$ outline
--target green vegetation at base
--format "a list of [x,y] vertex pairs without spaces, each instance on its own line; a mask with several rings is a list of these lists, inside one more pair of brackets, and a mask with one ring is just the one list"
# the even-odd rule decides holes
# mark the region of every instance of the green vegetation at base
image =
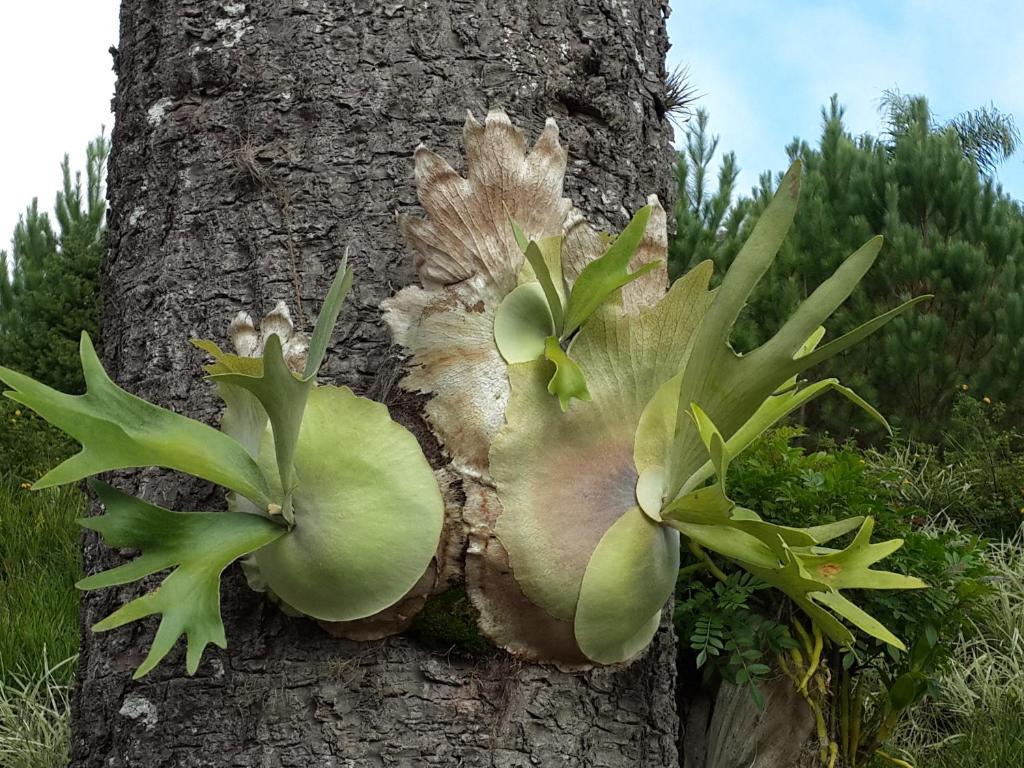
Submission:
[[[877,747],[920,768],[999,764],[1006,755],[1023,755],[1016,732],[998,733],[1024,717],[1024,562],[1020,511],[999,501],[1019,492],[1021,453],[1011,436],[992,428],[987,404],[963,401],[956,406],[957,419],[949,427],[946,455],[941,460],[935,446],[897,441],[884,451],[828,443],[828,451],[802,448],[800,442],[813,442],[801,428],[787,427],[768,433],[733,465],[731,493],[739,503],[759,499],[766,520],[791,525],[822,524],[852,515],[872,515],[883,535],[904,539],[904,547],[892,556],[892,570],[920,574],[930,586],[918,592],[861,592],[864,608],[887,624],[899,627],[911,650],[903,654],[860,633],[851,653],[825,646],[815,675],[824,676],[814,704],[820,708],[824,730],[839,746],[844,730],[861,732],[863,739],[859,762],[837,761],[837,766],[865,766]],[[681,663],[700,668],[704,685],[712,692],[720,679],[748,687],[756,701],[760,697],[755,685],[782,669],[807,674],[807,630],[788,601],[746,577],[727,561],[690,559],[682,564],[675,615],[682,646]],[[971,433],[983,435],[988,444],[1004,446],[999,451],[981,451],[966,438]],[[978,750],[978,763],[955,762],[971,749]]]
[[414,619],[409,634],[429,648],[471,656],[481,656],[493,654],[495,650],[478,628],[477,619],[478,615],[462,585],[456,585],[442,593],[429,598],[424,608]]

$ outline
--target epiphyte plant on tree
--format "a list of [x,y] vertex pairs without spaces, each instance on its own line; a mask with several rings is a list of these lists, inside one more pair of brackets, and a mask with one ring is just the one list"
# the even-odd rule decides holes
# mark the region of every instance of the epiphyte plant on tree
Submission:
[[620,288],[658,266],[658,262],[649,262],[630,272],[629,264],[640,243],[651,215],[652,204],[638,210],[629,224],[603,255],[585,265],[570,287],[563,278],[561,246],[563,238],[559,236],[541,238],[539,243],[529,239],[514,219],[510,221],[517,244],[524,254],[526,262],[519,278],[519,285],[506,296],[498,307],[494,323],[494,339],[500,353],[508,364],[525,363],[542,357],[555,367],[547,386],[549,393],[558,397],[561,410],[567,411],[571,397],[589,401],[584,372],[570,357],[571,345],[578,332],[594,312]]
[[[775,525],[730,501],[725,484],[728,462],[780,419],[827,390],[837,390],[881,420],[881,415],[833,378],[807,384],[799,375],[862,339],[920,299],[915,299],[822,346],[823,323],[848,296],[881,249],[876,237],[848,258],[767,343],[741,357],[728,344],[730,330],[754,287],[771,264],[795,215],[801,166],[792,167],[721,286],[710,291],[711,263],[700,264],[666,291],[666,270],[649,266],[665,258],[665,218],[654,198],[611,247],[560,194],[566,158],[551,120],[530,152],[503,112],[492,112],[483,127],[470,116],[466,126],[466,179],[423,146],[416,153],[418,193],[429,218],[403,221],[423,287],[406,288],[384,306],[395,338],[411,352],[412,369],[403,386],[435,395],[426,408],[433,427],[463,478],[470,543],[467,559],[468,590],[481,613],[481,626],[497,644],[521,656],[574,667],[624,662],[648,646],[676,582],[681,539],[703,558],[709,550],[734,561],[792,598],[822,632],[838,643],[851,644],[854,636],[843,620],[899,648],[901,640],[841,594],[842,589],[921,588],[921,580],[869,568],[901,545],[899,541],[870,544],[872,520],[858,518],[804,530]],[[621,245],[609,289],[596,293],[581,322],[569,318],[566,290]],[[567,409],[557,356],[569,340],[574,370],[585,371],[588,400]],[[842,550],[822,546],[856,529],[856,537]]]
[[83,396],[67,396],[9,369],[0,368],[0,379],[13,389],[6,395],[27,406],[80,442],[83,450],[41,477],[35,489],[73,482],[109,470],[153,466],[176,470],[219,484],[228,490],[229,510],[224,512],[179,512],[160,508],[93,479],[90,484],[105,507],[105,515],[80,519],[81,525],[98,531],[111,547],[134,548],[142,553],[129,563],[84,578],[77,586],[92,589],[125,584],[173,567],[160,587],[126,604],[93,627],[100,632],[155,614],[162,616],[153,643],[134,677],[146,675],[173,647],[183,633],[187,639],[186,668],[194,675],[206,644],[227,647],[218,594],[221,572],[235,560],[250,554],[262,585],[293,610],[325,622],[352,621],[376,614],[402,599],[420,579],[436,552],[445,511],[436,479],[414,436],[391,419],[385,406],[355,395],[349,388],[317,384],[315,380],[353,274],[344,262],[333,282],[309,342],[293,332],[287,310],[282,304],[264,320],[262,339],[244,312],[231,325],[237,354],[225,354],[211,342],[195,342],[216,359],[207,369],[226,404],[221,431],[137,398],[116,386],[105,373],[87,334],[82,336],[81,357],[87,388]]

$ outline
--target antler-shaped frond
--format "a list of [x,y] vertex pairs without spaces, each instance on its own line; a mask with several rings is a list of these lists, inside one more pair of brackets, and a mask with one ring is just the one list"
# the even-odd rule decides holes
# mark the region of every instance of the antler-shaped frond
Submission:
[[82,526],[99,532],[111,547],[141,549],[141,555],[129,563],[83,579],[76,586],[88,590],[129,583],[169,568],[175,568],[159,588],[126,604],[93,627],[95,631],[106,631],[154,614],[161,614],[161,621],[148,655],[133,676],[137,679],[145,675],[169,652],[182,634],[187,636],[187,672],[194,675],[205,647],[209,642],[225,649],[226,641],[220,613],[220,575],[231,562],[283,536],[287,529],[259,515],[229,512],[172,512],[125,494],[99,481],[91,481],[91,485],[107,510],[103,516],[79,519]]

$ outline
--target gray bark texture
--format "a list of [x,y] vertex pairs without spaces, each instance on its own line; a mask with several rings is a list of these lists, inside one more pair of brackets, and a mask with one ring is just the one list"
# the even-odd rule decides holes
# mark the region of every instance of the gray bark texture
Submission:
[[[590,217],[619,229],[652,191],[671,203],[671,130],[663,109],[666,0],[252,0],[123,0],[109,182],[109,249],[104,269],[103,355],[112,377],[130,392],[214,424],[219,411],[212,386],[200,381],[203,356],[188,339],[211,338],[226,346],[226,324],[240,308],[264,313],[285,298],[307,332],[346,244],[351,246],[356,277],[321,378],[386,401],[397,419],[416,432],[436,467],[444,461],[422,422],[420,402],[394,386],[402,367],[377,308],[381,300],[414,279],[395,221],[396,211],[416,212],[412,152],[423,141],[458,165],[465,112],[501,107],[533,138],[548,115],[557,118],[570,155],[566,192]],[[229,650],[209,649],[195,678],[186,678],[181,646],[139,684],[130,680],[153,635],[155,619],[99,635],[87,628],[142,590],[134,586],[91,593],[83,599],[81,660],[74,708],[72,765],[76,768],[430,766],[678,766],[674,639],[666,628],[644,659],[625,669],[570,675],[503,657],[467,658],[426,649],[405,636],[361,644],[332,638],[313,622],[287,617],[248,587],[235,565],[224,577],[222,596]],[[146,470],[113,478],[118,485],[174,510],[222,508],[219,490],[169,473]],[[89,574],[123,561],[90,535],[84,539]]]

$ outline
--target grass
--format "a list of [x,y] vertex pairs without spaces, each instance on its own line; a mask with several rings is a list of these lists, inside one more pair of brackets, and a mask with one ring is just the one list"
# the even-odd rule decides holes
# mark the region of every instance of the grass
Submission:
[[78,651],[78,595],[74,585],[81,572],[76,518],[85,512],[85,496],[76,487],[68,487],[34,492],[26,490],[18,479],[0,475],[0,628],[0,682],[14,674],[36,678],[47,672],[70,679],[73,665],[58,665],[50,670],[45,658],[67,659]]
[[967,724],[966,732],[923,753],[915,764],[916,768],[1007,768],[1024,764],[1024,707],[1010,707],[991,713],[981,713]]
[[894,740],[900,752],[917,758],[910,761],[918,768],[991,768],[1024,765],[1024,540],[1019,537],[1013,540],[991,544],[986,555],[992,574],[992,592],[984,598],[979,618],[963,630],[955,644],[951,662],[942,675],[939,694],[926,700],[912,711]]
[[70,732],[70,687],[66,681],[75,662],[75,657],[71,657],[51,667],[43,660],[36,673],[9,673],[0,679],[0,764],[6,768],[64,768],[68,760]]

